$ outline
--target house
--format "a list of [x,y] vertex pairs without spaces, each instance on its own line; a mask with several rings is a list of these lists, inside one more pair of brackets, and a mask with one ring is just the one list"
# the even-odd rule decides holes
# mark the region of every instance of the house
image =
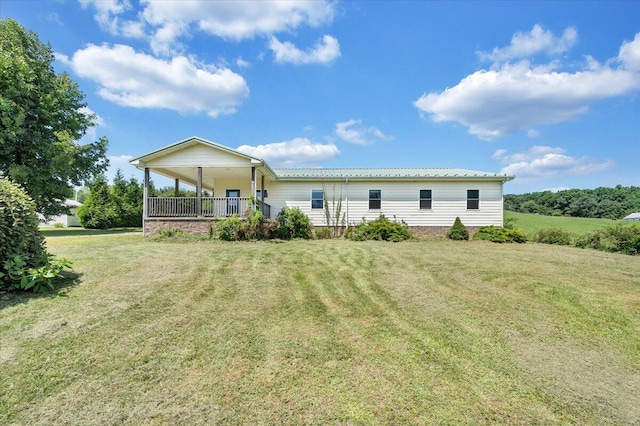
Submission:
[[[263,160],[197,137],[191,137],[131,160],[131,164],[144,171],[144,235],[151,235],[164,228],[171,227],[194,233],[207,233],[213,220],[234,215],[243,215],[251,203],[250,196],[255,197],[256,203],[266,217],[274,218],[283,207],[297,207],[307,215],[314,226],[327,226],[325,208],[335,213],[337,201],[341,201],[340,225],[349,225],[377,219],[381,215],[404,222],[417,234],[443,234],[449,229],[457,216],[472,230],[485,225],[503,226],[503,184],[515,177],[500,174],[459,169],[403,168],[352,168],[336,169],[316,168],[284,169],[272,168]],[[150,197],[148,190],[151,172],[175,180],[175,197]],[[196,187],[196,197],[177,197],[180,182]],[[211,193],[212,197],[202,197],[203,189]]]
[[626,220],[639,220],[640,222],[640,212],[634,212],[636,213],[632,213],[625,217],[623,218]]
[[79,207],[83,205],[76,200],[68,199],[64,201],[64,205],[70,207],[70,213],[52,217],[48,219],[43,216],[39,214],[38,215],[39,220],[42,225],[53,226],[60,223],[64,227],[78,227],[82,226],[78,217],[77,213]]

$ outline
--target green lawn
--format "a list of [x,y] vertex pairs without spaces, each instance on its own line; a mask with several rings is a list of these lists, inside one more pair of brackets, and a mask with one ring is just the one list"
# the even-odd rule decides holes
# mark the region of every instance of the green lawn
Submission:
[[429,241],[394,243],[325,240],[276,243],[158,242],[131,235],[48,238],[50,252],[75,260],[76,283],[47,296],[12,296],[0,302],[0,424],[578,424],[638,424],[640,416],[640,257],[537,244],[501,245],[484,242]]
[[90,229],[79,227],[71,227],[59,228],[51,226],[41,226],[40,229],[42,233],[45,237],[74,236],[104,235],[120,234],[133,232],[140,233],[142,232],[142,228],[121,228],[103,229]]
[[532,237],[540,230],[546,228],[556,228],[577,234],[582,234],[618,224],[622,224],[629,225],[638,222],[621,220],[614,221],[609,219],[548,216],[533,214],[520,213],[509,211],[505,211],[504,218],[516,218],[515,227],[520,229]]

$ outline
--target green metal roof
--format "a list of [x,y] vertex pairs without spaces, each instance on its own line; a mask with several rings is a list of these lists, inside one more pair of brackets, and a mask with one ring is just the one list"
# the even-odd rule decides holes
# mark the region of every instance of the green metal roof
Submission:
[[361,180],[378,179],[478,179],[500,180],[505,181],[512,180],[514,176],[503,175],[495,173],[453,168],[285,168],[274,168],[273,170],[278,179],[300,180],[313,179],[334,179],[338,180],[347,179]]

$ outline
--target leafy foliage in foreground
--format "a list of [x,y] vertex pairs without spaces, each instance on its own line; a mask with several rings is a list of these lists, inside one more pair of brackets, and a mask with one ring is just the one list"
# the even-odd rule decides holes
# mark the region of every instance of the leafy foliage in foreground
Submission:
[[108,163],[106,156],[108,141],[103,137],[93,143],[81,145],[76,144],[96,123],[96,116],[88,111],[84,95],[66,73],[56,74],[53,67],[54,55],[50,46],[40,42],[37,34],[24,28],[13,19],[0,19],[0,124],[0,172],[22,186],[35,203],[37,211],[49,217],[68,212],[68,208],[60,202],[73,194],[73,187],[91,179],[106,170]]
[[518,229],[510,229],[492,226],[483,226],[473,235],[473,240],[485,240],[497,243],[526,243],[527,239],[526,234],[522,231]]
[[378,219],[368,222],[363,219],[362,223],[349,229],[345,236],[349,239],[355,241],[375,240],[397,242],[403,241],[415,238],[406,224],[390,220],[382,214]]
[[467,229],[461,221],[459,217],[456,217],[455,221],[450,229],[447,234],[447,238],[454,240],[462,240],[466,241],[469,240],[469,234]]
[[55,260],[47,253],[44,238],[38,227],[38,221],[35,210],[35,204],[22,188],[5,177],[0,177],[0,259],[2,263],[0,267],[0,289],[9,291],[22,290],[28,290],[39,292],[52,287],[62,268],[70,267],[71,262],[64,259]]

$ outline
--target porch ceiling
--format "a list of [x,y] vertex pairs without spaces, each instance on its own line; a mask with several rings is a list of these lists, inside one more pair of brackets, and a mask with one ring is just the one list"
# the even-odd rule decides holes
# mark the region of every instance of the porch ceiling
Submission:
[[[215,185],[215,179],[244,179],[251,180],[251,167],[232,167],[210,168],[203,167],[202,171],[203,179],[203,189],[209,190],[213,190]],[[158,167],[149,169],[153,173],[162,175],[171,179],[179,179],[181,183],[185,183],[194,187],[197,185],[198,167]]]

